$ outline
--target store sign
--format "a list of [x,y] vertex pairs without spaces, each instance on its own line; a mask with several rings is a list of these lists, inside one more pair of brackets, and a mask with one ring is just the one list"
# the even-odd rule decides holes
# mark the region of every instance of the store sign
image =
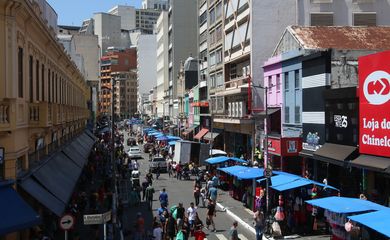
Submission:
[[288,140],[290,141],[287,141],[287,152],[290,153],[297,153],[297,141],[292,140]]
[[268,152],[271,154],[281,156],[297,156],[300,151],[301,151],[302,147],[302,142],[301,138],[268,138]]
[[317,132],[315,133],[313,133],[309,132],[306,136],[306,143],[305,141],[302,145],[302,148],[306,150],[314,151],[318,150],[321,146],[319,143],[320,139]]
[[359,117],[360,123],[359,132],[359,151],[362,153],[390,157],[390,73],[390,51],[378,53],[359,58],[359,104]]
[[278,139],[268,138],[268,152],[272,154],[279,155],[281,155],[281,148],[280,139]]
[[335,127],[340,128],[347,128],[348,126],[348,117],[343,115],[334,115],[333,120],[334,118]]

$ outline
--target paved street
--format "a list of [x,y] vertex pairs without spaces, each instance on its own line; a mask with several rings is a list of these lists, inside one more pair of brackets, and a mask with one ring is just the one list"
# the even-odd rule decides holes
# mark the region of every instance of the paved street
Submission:
[[[156,192],[154,196],[153,211],[153,215],[157,215],[157,210],[160,206],[158,201],[159,191],[165,187],[169,197],[169,206],[176,205],[181,201],[186,209],[189,207],[190,202],[194,202],[193,195],[193,181],[178,180],[175,178],[169,178],[168,173],[162,173],[159,180],[152,182]],[[229,239],[229,230],[234,219],[224,211],[219,208],[215,220],[217,232],[213,232],[206,229],[203,229],[207,235],[207,240],[224,240]],[[134,225],[136,213],[141,211],[145,219],[146,229],[151,229],[152,213],[147,208],[146,204],[143,201],[139,206],[127,207],[124,213],[124,229],[131,229]],[[236,209],[240,209],[240,213],[245,215],[239,217],[251,225],[251,212],[246,210],[242,207],[240,202],[230,199],[227,193],[219,190],[219,204],[225,204],[236,205],[230,209],[233,213]],[[238,230],[240,239],[245,240],[255,239],[255,235],[250,230],[239,224]],[[148,154],[143,153],[143,159],[139,160],[141,175],[141,182],[148,170],[149,164],[149,158]],[[295,237],[295,239],[303,239],[312,240],[329,239],[329,236],[316,236],[314,237]],[[200,207],[198,210],[201,220],[205,223],[206,213],[206,208]],[[229,198],[229,203],[222,200]],[[130,148],[125,144],[125,150]],[[128,137],[125,135],[125,143]],[[142,146],[139,147],[143,150]]]

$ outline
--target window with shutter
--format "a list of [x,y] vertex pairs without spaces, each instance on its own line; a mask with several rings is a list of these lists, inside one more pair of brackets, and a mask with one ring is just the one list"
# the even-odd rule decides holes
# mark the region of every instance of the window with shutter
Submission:
[[333,13],[311,13],[311,26],[333,26]]
[[353,16],[354,26],[376,26],[376,13],[354,13]]

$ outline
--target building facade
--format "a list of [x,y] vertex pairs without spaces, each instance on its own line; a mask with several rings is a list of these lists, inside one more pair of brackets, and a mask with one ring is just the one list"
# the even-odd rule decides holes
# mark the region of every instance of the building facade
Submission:
[[169,1],[167,0],[143,0],[142,3],[142,8],[145,9],[153,9],[164,10],[168,10],[169,6]]
[[170,7],[168,13],[168,89],[166,95],[169,96],[168,107],[169,116],[172,117],[175,123],[177,118],[178,114],[177,77],[180,69],[180,65],[189,56],[194,55],[198,52],[197,47],[197,6],[197,2],[193,0],[172,0],[170,3]]
[[[57,14],[46,1],[1,1],[0,6],[0,31],[5,35],[0,40],[0,71],[2,76],[0,80],[0,146],[5,154],[0,167],[0,181],[11,180],[21,180],[24,175],[44,163],[47,158],[59,149],[63,145],[78,135],[85,127],[89,114],[87,104],[90,99],[90,91],[84,77],[64,50],[63,46],[56,40],[57,26]],[[22,231],[4,236],[5,239],[30,239],[29,231]],[[29,203],[35,202],[25,195]],[[18,191],[22,190],[17,186]]]
[[165,102],[165,94],[168,90],[169,86],[168,55],[168,12],[162,11],[158,19],[156,27],[157,47],[157,64],[156,62],[157,70],[157,80],[156,84],[157,90],[157,99],[156,106],[157,108],[156,112],[158,117],[163,117],[166,103]]
[[136,24],[135,17],[136,11],[135,7],[131,6],[118,5],[112,8],[113,9],[108,10],[108,13],[113,15],[120,16],[121,25],[120,28],[122,30],[133,30],[136,28]]
[[112,73],[117,72],[128,72],[132,70],[136,69],[137,63],[136,48],[132,48],[118,51],[113,51],[109,52],[101,58],[101,68],[100,87],[100,91],[99,114],[110,114],[111,110],[111,97],[112,82],[113,78]]
[[112,72],[111,77],[115,80],[114,91],[114,113],[122,119],[128,119],[135,115],[137,111],[137,75],[136,71],[132,70],[127,72]]
[[93,22],[94,34],[98,36],[99,44],[101,48],[101,55],[106,55],[108,47],[117,47],[121,46],[121,17],[119,16],[101,12],[102,13],[95,13],[93,17]]

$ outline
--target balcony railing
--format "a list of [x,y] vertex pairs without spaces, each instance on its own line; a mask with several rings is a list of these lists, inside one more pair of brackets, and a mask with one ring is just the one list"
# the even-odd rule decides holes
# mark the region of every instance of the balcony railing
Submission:
[[10,118],[9,114],[10,104],[6,102],[0,102],[0,126],[4,127],[8,126],[10,122]]
[[245,87],[247,87],[243,85],[247,85],[249,82],[249,80],[247,76],[243,76],[236,78],[227,82],[225,82],[225,86],[226,90],[231,89],[229,88],[234,88]]
[[38,103],[30,103],[29,106],[29,123],[37,123],[35,124],[39,123],[40,113],[40,108]]

